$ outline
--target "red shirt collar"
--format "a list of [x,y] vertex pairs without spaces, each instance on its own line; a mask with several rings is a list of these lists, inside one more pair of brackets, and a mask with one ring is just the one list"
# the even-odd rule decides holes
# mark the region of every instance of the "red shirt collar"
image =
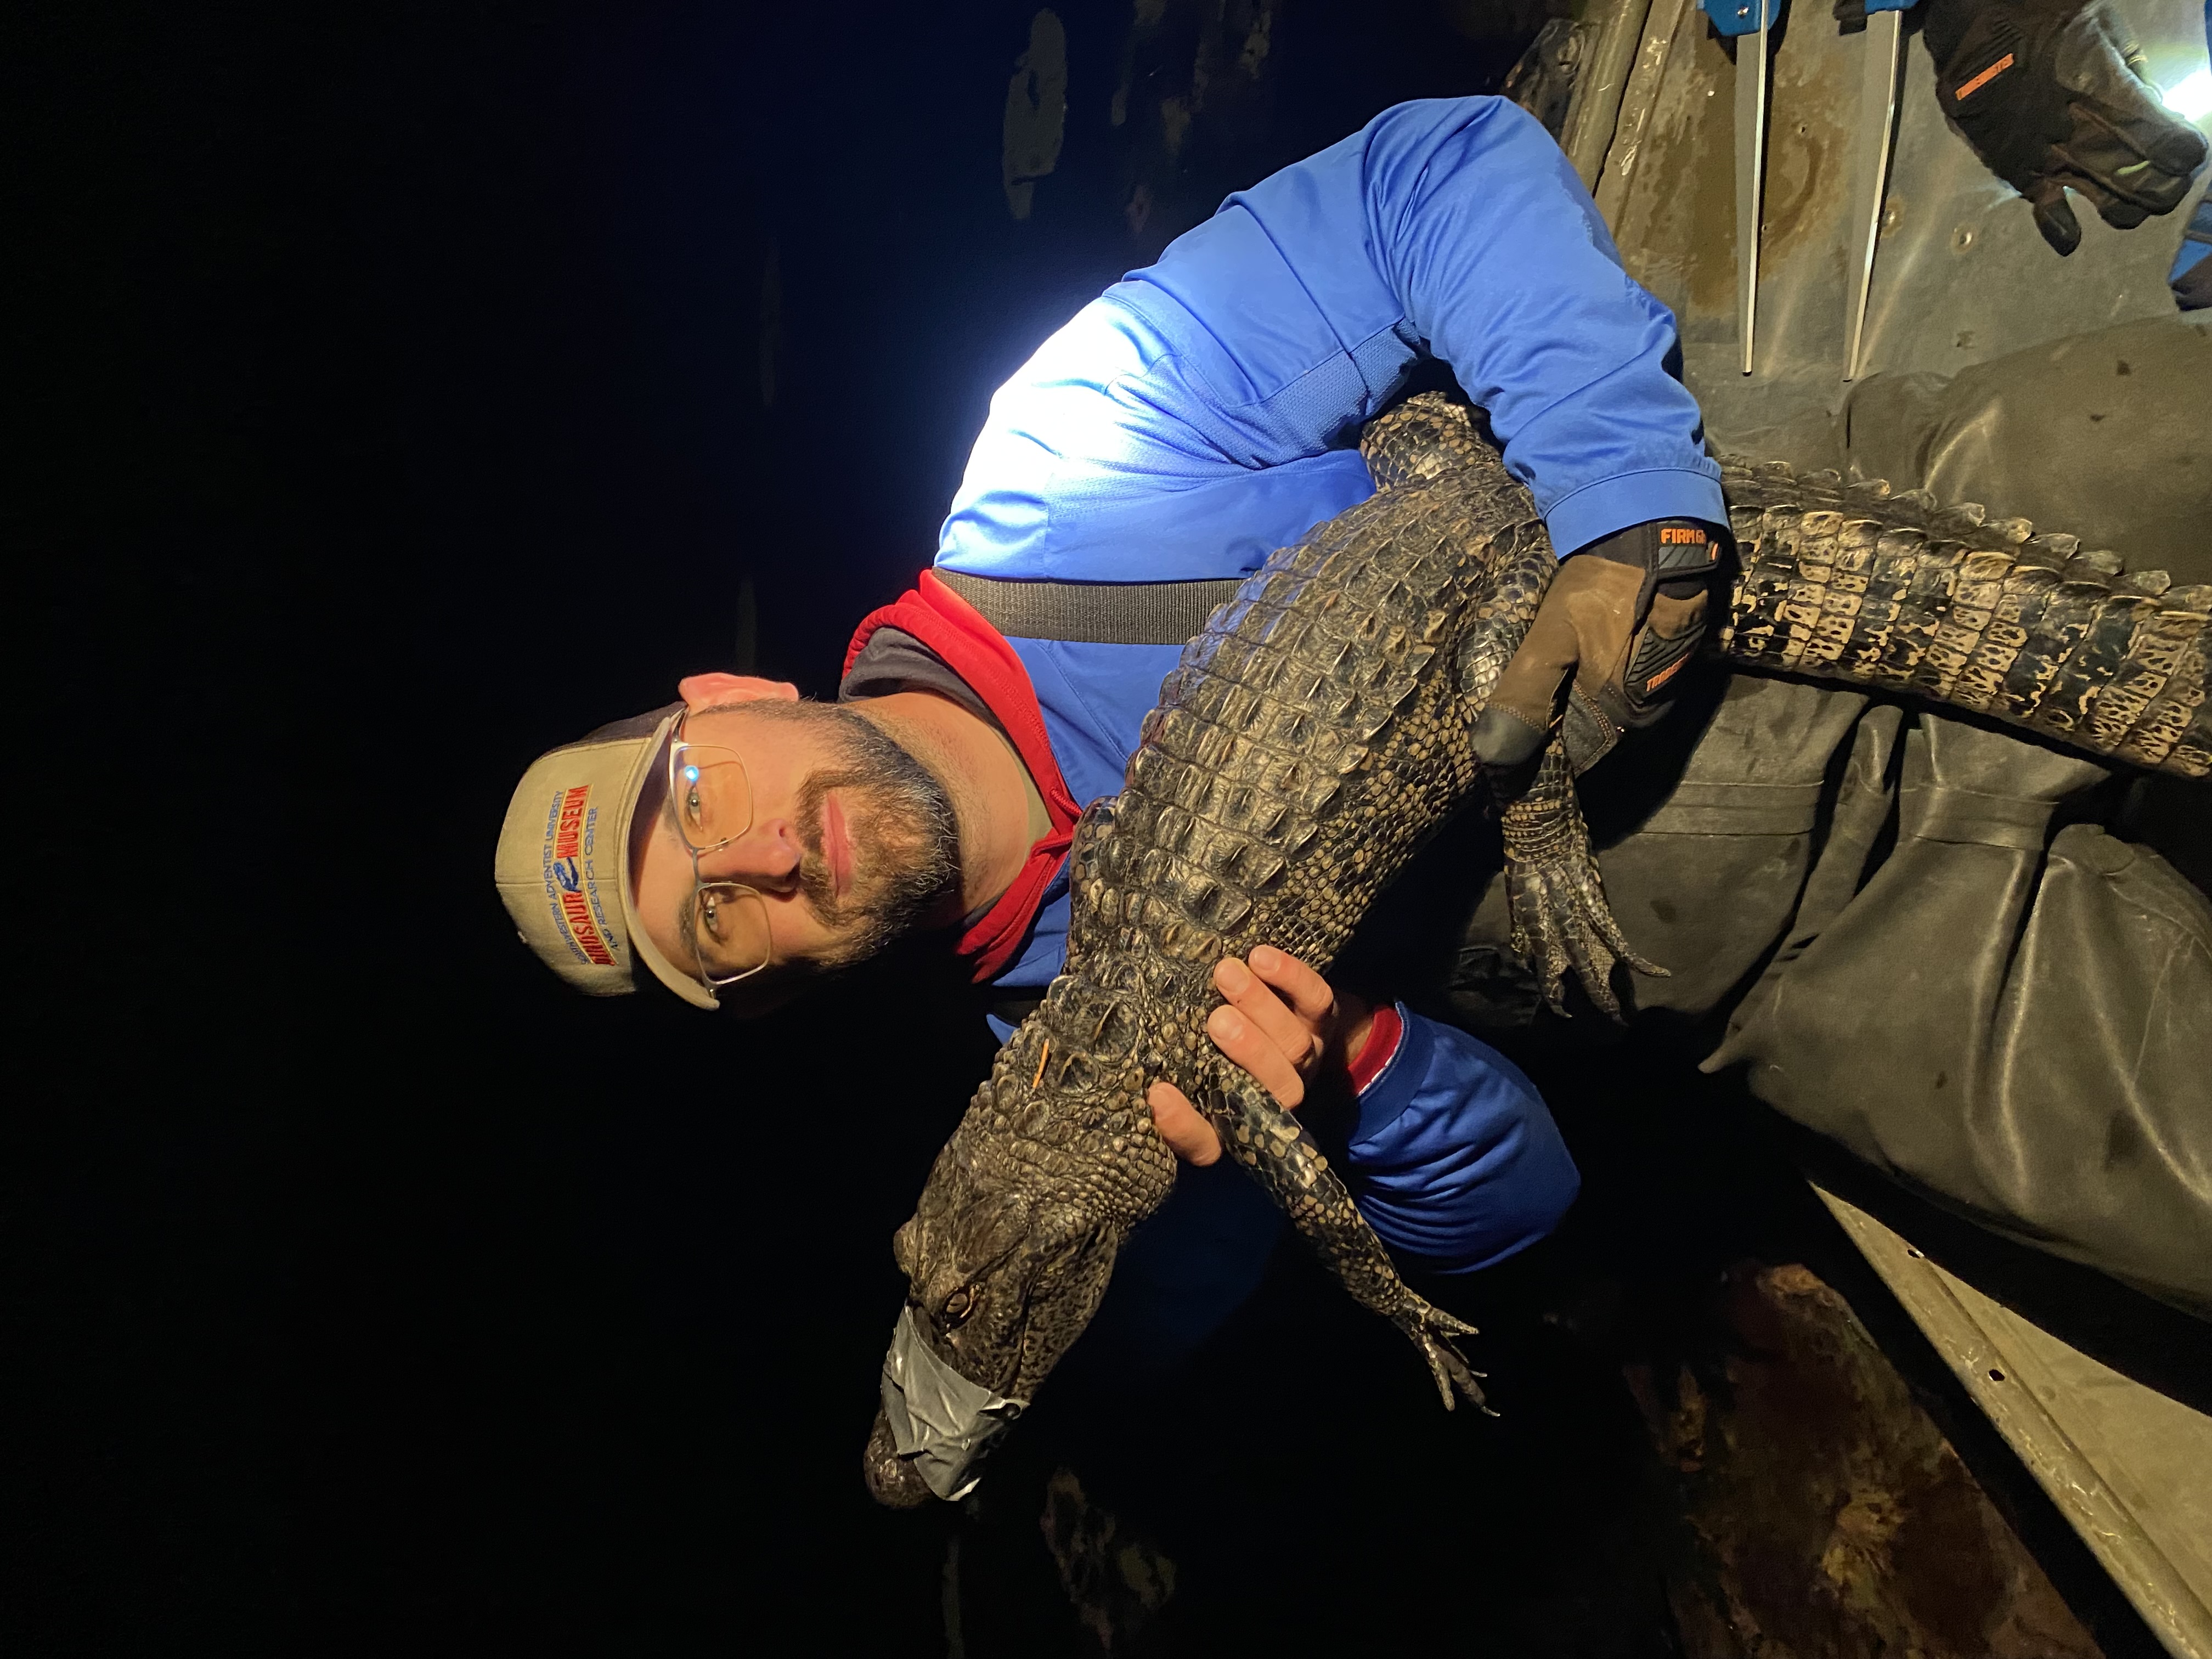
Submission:
[[1054,756],[1035,691],[1025,668],[1005,638],[969,605],[926,568],[912,591],[863,619],[848,647],[844,668],[848,672],[872,633],[888,625],[911,635],[945,662],[976,693],[1006,731],[1043,799],[1053,829],[1033,845],[1016,880],[983,916],[963,933],[957,948],[961,956],[975,959],[971,975],[977,983],[992,980],[1013,960],[1042,903],[1043,895],[1066,856],[1080,811],[1067,788]]

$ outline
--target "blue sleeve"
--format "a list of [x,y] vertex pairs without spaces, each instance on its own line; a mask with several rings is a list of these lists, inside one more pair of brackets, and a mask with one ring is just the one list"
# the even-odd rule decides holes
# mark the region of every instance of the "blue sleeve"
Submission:
[[1467,1034],[1403,1012],[1404,1030],[1396,1055],[1364,1091],[1348,1158],[1358,1206],[1388,1245],[1442,1273],[1466,1272],[1488,1266],[1532,1244],[1554,1230],[1579,1191],[1579,1175],[1535,1085],[1504,1057]]
[[[1211,485],[1267,469],[1358,465],[1340,445],[1393,394],[1418,356],[1439,356],[1490,417],[1511,471],[1529,485],[1562,552],[1656,517],[1683,516],[1725,522],[1717,466],[1704,453],[1698,407],[1669,371],[1678,347],[1671,314],[1627,276],[1592,202],[1556,144],[1531,117],[1503,100],[1483,97],[1407,103],[1382,112],[1361,132],[1227,200],[1219,212],[1078,314],[1000,392],[942,537],[940,559],[971,569],[1035,574],[1026,548],[1108,544],[1085,532],[1084,520],[1170,495],[1188,511],[1207,512]],[[1255,510],[1242,491],[1227,501],[1239,514]],[[1142,579],[1101,568],[1093,579]]]

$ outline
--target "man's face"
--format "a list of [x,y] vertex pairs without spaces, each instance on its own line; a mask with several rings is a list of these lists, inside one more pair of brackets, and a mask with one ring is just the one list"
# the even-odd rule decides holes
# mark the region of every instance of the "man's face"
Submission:
[[[865,958],[946,906],[959,889],[957,825],[945,789],[913,756],[874,724],[847,708],[810,702],[758,701],[694,712],[684,724],[685,741],[727,748],[739,757],[750,788],[752,825],[729,845],[699,857],[701,877],[742,883],[763,895],[769,918],[770,966],[839,967]],[[667,961],[689,972],[698,966],[690,926],[694,870],[658,773],[641,800],[634,849],[634,885],[641,921]]]

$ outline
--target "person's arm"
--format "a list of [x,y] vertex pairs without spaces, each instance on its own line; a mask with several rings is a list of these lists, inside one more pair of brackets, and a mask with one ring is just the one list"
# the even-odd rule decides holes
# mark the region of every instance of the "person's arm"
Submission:
[[1704,454],[1697,404],[1668,370],[1678,345],[1670,313],[1626,276],[1604,224],[1563,152],[1534,119],[1502,99],[1472,98],[1407,103],[1382,112],[1360,133],[1228,200],[1223,210],[1112,294],[1182,341],[1182,365],[1215,394],[1218,440],[1258,465],[1321,447],[1376,411],[1419,353],[1442,359],[1489,418],[1510,470],[1530,487],[1563,554],[1636,523],[1672,515],[1723,517],[1717,467]]
[[[1365,1066],[1356,1067],[1360,1115],[1347,1151],[1352,1188],[1360,1210],[1387,1244],[1435,1271],[1462,1273],[1488,1266],[1534,1243],[1554,1231],[1579,1190],[1579,1174],[1538,1091],[1504,1056],[1463,1032],[1413,1014],[1400,1006],[1379,1024]],[[1387,1045],[1388,1052],[1378,1065],[1374,1051]]]
[[[1209,1017],[1208,1035],[1217,1047],[1291,1111],[1303,1105],[1310,1078],[1325,1068],[1348,1072],[1359,1107],[1347,1154],[1356,1204],[1385,1243],[1437,1272],[1471,1272],[1522,1250],[1554,1229],[1579,1190],[1579,1176],[1540,1094],[1510,1061],[1475,1039],[1392,1005],[1376,1009],[1335,991],[1297,958],[1262,947],[1244,962],[1232,957],[1217,967],[1214,982],[1227,1000]],[[1224,1152],[1216,1132],[1174,1085],[1156,1082],[1148,1097],[1157,1129],[1177,1156],[1200,1166],[1216,1162]]]
[[1670,313],[1626,276],[1593,204],[1555,143],[1528,115],[1499,99],[1411,102],[1384,112],[1359,133],[1244,191],[1078,315],[1000,391],[944,532],[939,558],[956,566],[1006,574],[1116,580],[1192,572],[1126,569],[1127,540],[1093,533],[1093,524],[1173,496],[1201,511],[1206,485],[1267,469],[1316,461],[1384,405],[1419,356],[1441,357],[1488,416],[1511,470],[1529,485],[1563,554],[1650,520],[1682,516],[1725,524],[1717,466],[1704,454],[1696,404],[1669,372],[1677,343]]

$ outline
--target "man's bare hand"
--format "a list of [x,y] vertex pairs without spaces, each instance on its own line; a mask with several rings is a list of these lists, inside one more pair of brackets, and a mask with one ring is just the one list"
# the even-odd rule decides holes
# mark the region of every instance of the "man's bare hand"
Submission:
[[[1297,958],[1271,946],[1260,946],[1246,959],[1225,958],[1214,969],[1214,982],[1226,1000],[1207,1019],[1208,1036],[1223,1054],[1262,1085],[1286,1109],[1295,1110],[1304,1102],[1309,1081],[1323,1068],[1343,1069],[1364,1048],[1372,1024],[1371,1010],[1354,994],[1336,993],[1322,976]],[[1164,1080],[1152,1084],[1147,1096],[1156,1128],[1172,1150],[1186,1161],[1200,1167],[1216,1162],[1223,1152],[1216,1130],[1177,1088]]]

